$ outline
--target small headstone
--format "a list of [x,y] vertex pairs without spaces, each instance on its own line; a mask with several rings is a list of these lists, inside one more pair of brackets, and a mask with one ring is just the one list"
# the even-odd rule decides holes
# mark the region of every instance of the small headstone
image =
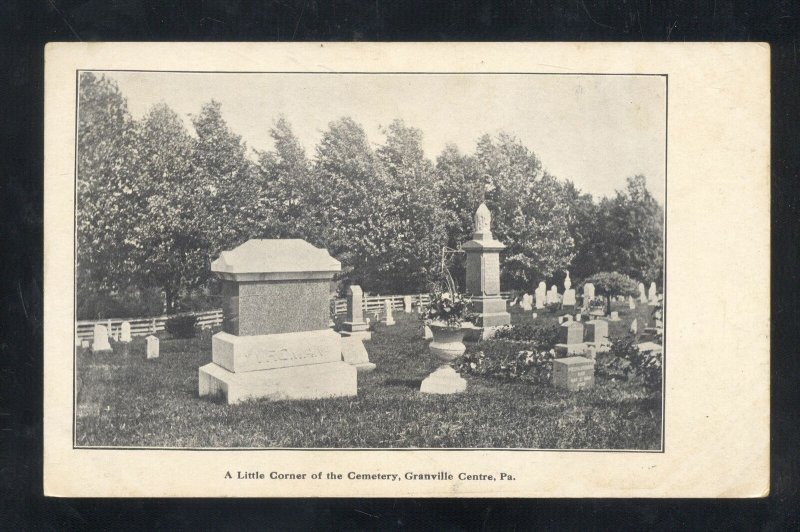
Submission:
[[409,295],[403,297],[404,308],[404,312],[407,313],[411,313],[412,311],[412,300],[411,296],[407,296]]
[[76,330],[75,337],[75,344],[73,344],[77,347],[81,346],[81,339],[80,339],[78,334]]
[[636,318],[631,322],[630,328],[630,332],[634,334],[637,334],[638,332],[638,322]]
[[575,314],[575,321],[580,322],[582,319],[582,315],[580,313],[576,313],[578,314]]
[[361,287],[357,285],[352,285],[348,287],[346,300],[347,304],[347,312],[345,321],[342,324],[341,331],[344,336],[356,336],[365,333],[369,327],[369,319],[364,320],[363,311],[363,293]]
[[547,301],[547,290],[545,282],[541,281],[535,291],[535,305],[537,309],[541,309],[545,308]]
[[582,323],[569,320],[564,323],[562,323],[559,332],[559,343],[570,345],[573,344],[582,344],[584,340],[584,326]]
[[522,298],[521,307],[523,311],[531,311],[533,307],[533,296],[529,294],[525,293]]
[[644,352],[651,351],[657,353],[663,352],[663,346],[652,342],[644,342],[637,345],[640,352]]
[[607,320],[590,320],[585,323],[584,340],[599,349],[603,346],[608,344],[608,332],[609,328]]
[[595,288],[593,284],[591,283],[586,283],[583,287],[583,293],[584,301],[587,301],[595,297]]
[[639,299],[641,303],[647,303],[648,301],[647,295],[645,291],[645,287],[643,283],[639,283],[638,285],[639,295]]
[[584,357],[574,356],[572,357],[557,359],[553,360],[553,365],[552,382],[555,387],[573,391],[593,387],[594,383],[594,361]]
[[532,315],[532,319],[536,319],[538,318],[538,314],[535,312],[533,312]]
[[556,304],[560,302],[560,296],[555,285],[552,285],[550,290],[547,292],[547,296],[546,301],[548,305],[552,304]]
[[361,338],[360,337],[342,337],[342,360],[350,365],[354,366],[358,372],[369,372],[375,369],[376,365],[369,361],[368,353]]
[[146,337],[146,358],[150,359],[159,358],[159,339],[155,336],[151,335]]
[[123,321],[120,328],[120,336],[119,341],[123,343],[128,343],[132,341],[131,334],[131,324],[127,321]]
[[385,317],[384,324],[388,326],[396,324],[393,318],[393,313],[392,302],[389,298],[384,300],[385,313]]
[[89,348],[91,344],[89,339],[82,339],[81,342],[81,347],[87,349],[85,348]]
[[517,300],[516,298],[512,298],[510,301],[509,306],[511,307],[516,306],[517,302]]
[[576,296],[575,289],[566,289],[563,295],[562,304],[563,307],[574,307],[576,304]]
[[651,282],[648,293],[649,304],[653,305],[657,304],[658,300],[656,287],[656,283],[655,282]]
[[109,342],[108,333],[106,326],[98,324],[94,325],[93,335],[92,352],[110,351],[112,350]]
[[635,301],[633,297],[629,295],[628,302],[629,309],[634,310],[636,307]]
[[618,313],[618,311],[612,311],[610,315],[609,321],[619,321],[620,319]]
[[424,339],[426,340],[433,339],[433,337],[432,330],[426,324],[424,327]]

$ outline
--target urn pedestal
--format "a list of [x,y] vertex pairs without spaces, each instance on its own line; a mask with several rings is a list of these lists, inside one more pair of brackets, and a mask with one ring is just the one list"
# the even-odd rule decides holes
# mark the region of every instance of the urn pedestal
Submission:
[[422,381],[420,392],[434,394],[450,394],[463,392],[466,388],[466,380],[459,375],[452,366],[453,361],[464,353],[466,348],[463,342],[465,335],[475,328],[471,325],[463,325],[459,327],[449,327],[445,324],[431,323],[430,328],[433,334],[433,339],[429,346],[430,353],[435,356],[440,366],[426,378]]

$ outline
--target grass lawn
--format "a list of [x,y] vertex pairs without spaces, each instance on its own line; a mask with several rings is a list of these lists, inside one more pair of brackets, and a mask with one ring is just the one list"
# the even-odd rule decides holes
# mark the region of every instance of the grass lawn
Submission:
[[[78,384],[76,442],[78,446],[209,447],[391,447],[456,448],[659,449],[661,437],[661,398],[646,393],[641,386],[625,381],[610,381],[598,376],[594,389],[572,393],[544,385],[500,382],[496,380],[467,376],[467,392],[443,397],[419,394],[420,383],[436,366],[427,349],[417,317],[396,312],[394,326],[377,325],[367,349],[378,369],[358,376],[358,397],[295,401],[252,401],[232,406],[198,396],[198,368],[211,361],[211,336],[184,341],[161,336],[161,358],[146,361],[144,339],[138,338],[128,346],[128,354],[115,344],[116,353],[94,355],[86,351],[77,353]],[[649,315],[645,304],[630,312],[625,304],[618,307],[622,321],[610,323],[610,336],[626,332],[633,317]],[[516,323],[532,320],[514,306],[511,319]],[[538,320],[555,320],[555,316],[541,310]]]

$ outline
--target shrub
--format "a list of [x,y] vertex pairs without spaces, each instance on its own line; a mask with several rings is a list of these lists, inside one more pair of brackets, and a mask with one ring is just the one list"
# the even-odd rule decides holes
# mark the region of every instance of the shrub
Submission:
[[661,353],[652,351],[639,351],[634,334],[625,336],[612,338],[610,351],[606,355],[598,357],[596,366],[598,373],[608,376],[623,376],[640,378],[645,387],[651,391],[656,391],[661,389],[663,375],[662,374],[663,362]]
[[168,319],[165,324],[165,328],[173,337],[177,338],[186,339],[195,337],[197,330],[196,324],[197,318],[193,315],[177,315]]
[[480,343],[478,349],[473,352],[469,352],[459,359],[457,366],[458,372],[509,381],[521,381],[545,384],[550,382],[552,371],[552,360],[556,358],[554,349],[542,350],[533,349],[530,343],[505,340],[494,340]]
[[542,350],[546,350],[554,348],[558,340],[559,329],[557,325],[552,323],[540,324],[509,325],[496,330],[494,338],[499,340],[502,339],[529,342],[533,344],[531,349]]

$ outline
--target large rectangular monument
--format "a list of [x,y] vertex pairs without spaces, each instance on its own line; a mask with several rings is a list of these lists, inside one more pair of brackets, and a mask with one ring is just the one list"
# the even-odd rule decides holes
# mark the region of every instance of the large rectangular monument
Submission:
[[357,392],[356,368],[342,361],[341,336],[329,328],[329,283],[335,272],[340,271],[341,265],[323,249],[316,248],[303,240],[261,240],[253,239],[232,250],[223,252],[211,265],[212,271],[223,281],[223,330],[212,337],[212,362],[199,368],[199,396],[222,394],[229,405],[248,399],[308,399],[339,396],[355,396]]
[[507,311],[506,302],[500,295],[500,263],[499,254],[506,246],[493,238],[491,230],[491,214],[484,202],[477,210],[474,217],[474,228],[473,239],[463,244],[462,248],[466,254],[466,291],[471,297],[475,311],[478,315],[476,326],[483,328],[496,327],[511,324],[510,315]]

